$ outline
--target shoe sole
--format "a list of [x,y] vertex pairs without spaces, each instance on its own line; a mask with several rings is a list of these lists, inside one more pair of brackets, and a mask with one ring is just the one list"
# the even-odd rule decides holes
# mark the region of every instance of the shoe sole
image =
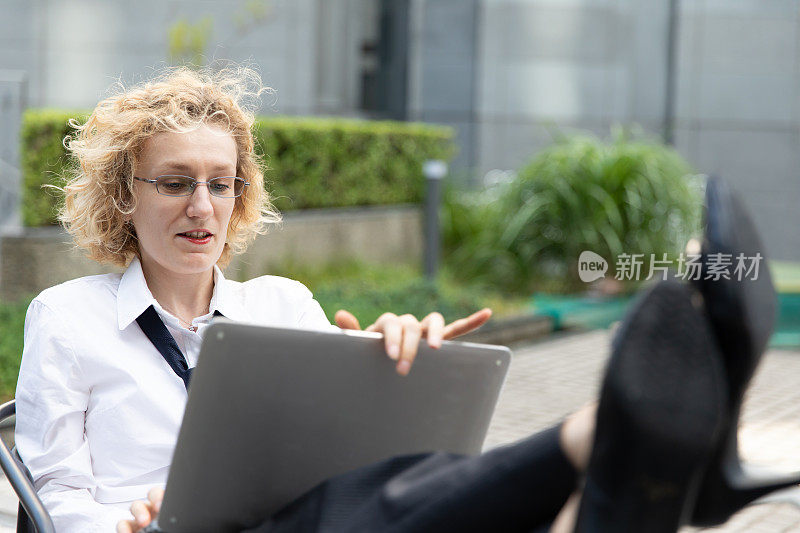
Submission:
[[[701,278],[695,282],[705,299],[706,310],[724,356],[731,386],[731,402],[736,402],[749,381],[759,361],[773,330],[776,316],[776,295],[767,264],[765,251],[751,218],[739,198],[724,181],[718,178],[710,178],[707,185],[706,198],[707,209],[706,233],[703,245],[703,260],[704,266]],[[730,279],[713,279],[708,270],[714,253],[731,259]],[[748,261],[760,255],[757,279],[745,275],[741,278],[733,273],[740,253]]]
[[708,320],[692,301],[693,293],[689,287],[674,281],[664,281],[652,288],[631,310],[618,334],[603,384],[597,418],[598,423],[575,532],[673,532],[688,519],[701,475],[717,442],[724,414],[727,391],[722,364]]
[[[713,177],[708,180],[706,195],[706,226],[702,252],[704,266],[701,279],[694,282],[705,299],[706,313],[714,329],[723,358],[729,387],[728,412],[722,438],[702,482],[691,521],[692,525],[706,527],[722,524],[733,514],[752,501],[773,491],[800,483],[800,473],[768,475],[764,472],[757,480],[744,472],[739,458],[737,433],[739,416],[744,393],[767,345],[774,326],[776,314],[776,297],[769,270],[766,263],[766,253],[750,216],[740,199],[722,179]],[[706,279],[713,254],[722,254],[730,259],[734,267],[740,254],[749,261],[760,253],[761,258],[757,278],[743,276],[741,280],[731,272],[730,279]]]

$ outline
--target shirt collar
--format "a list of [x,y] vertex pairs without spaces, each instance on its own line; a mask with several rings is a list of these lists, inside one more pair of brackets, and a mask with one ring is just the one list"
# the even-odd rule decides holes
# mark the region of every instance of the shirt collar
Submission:
[[[154,305],[157,309],[161,309],[147,286],[139,258],[134,258],[122,276],[117,293],[118,327],[123,330],[139,317],[150,305]],[[210,313],[218,311],[227,318],[234,320],[242,320],[240,309],[229,299],[225,299],[225,279],[219,267],[214,265],[214,287],[209,308]]]
[[226,280],[220,268],[216,264],[214,267],[214,277],[215,283],[209,310],[211,313],[218,311],[226,318],[235,321],[248,321],[248,315],[244,308],[232,295],[229,284],[231,283]]

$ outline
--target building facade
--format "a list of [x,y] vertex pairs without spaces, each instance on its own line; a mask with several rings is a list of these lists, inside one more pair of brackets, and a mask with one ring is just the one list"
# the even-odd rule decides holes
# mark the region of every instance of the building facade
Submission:
[[[177,26],[200,29],[204,20],[212,21],[202,51],[206,61],[230,60],[252,64],[276,91],[262,100],[262,114],[322,114],[436,122],[456,127],[460,151],[453,168],[468,181],[477,181],[490,169],[516,169],[552,140],[552,131],[586,130],[606,136],[613,124],[637,124],[656,137],[670,124],[676,148],[702,173],[722,175],[744,195],[773,258],[800,260],[800,79],[800,0],[675,0],[673,113],[667,112],[670,0],[139,0],[4,0],[0,24],[0,109],[5,123],[13,123],[17,106],[89,108],[105,95],[115,81],[130,83],[145,79],[170,60]],[[14,189],[15,144],[0,136],[0,191]]]

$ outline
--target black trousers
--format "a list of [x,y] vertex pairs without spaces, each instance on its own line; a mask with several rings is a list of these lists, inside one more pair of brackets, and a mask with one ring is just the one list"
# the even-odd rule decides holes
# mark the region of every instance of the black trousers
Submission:
[[558,438],[559,427],[555,427],[513,444],[473,457],[441,453],[396,457],[334,477],[322,483],[274,515],[271,519],[245,533],[350,532],[433,532],[437,533],[479,531],[485,532],[546,531],[576,486],[577,474],[560,449]]

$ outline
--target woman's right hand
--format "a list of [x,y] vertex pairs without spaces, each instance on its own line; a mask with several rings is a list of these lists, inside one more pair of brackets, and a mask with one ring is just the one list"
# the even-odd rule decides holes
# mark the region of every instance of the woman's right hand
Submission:
[[134,516],[134,520],[123,520],[118,523],[116,529],[117,533],[136,533],[148,525],[157,517],[164,495],[164,488],[154,487],[148,493],[148,501],[137,500],[130,507],[131,514]]

